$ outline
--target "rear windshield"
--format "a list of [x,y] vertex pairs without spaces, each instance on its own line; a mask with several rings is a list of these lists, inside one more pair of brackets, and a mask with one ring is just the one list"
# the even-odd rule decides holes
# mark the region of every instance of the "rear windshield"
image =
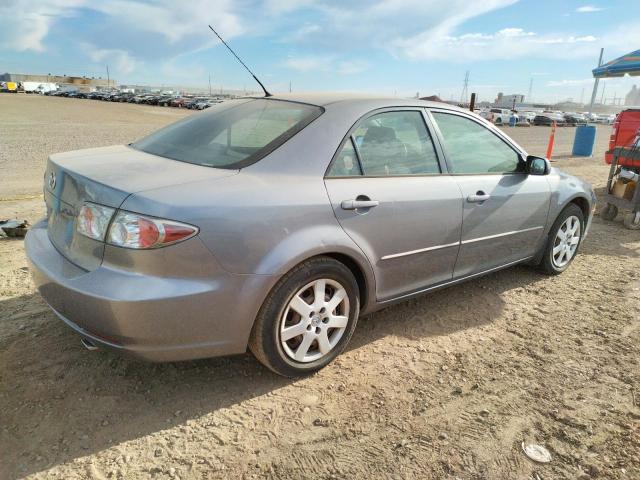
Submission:
[[247,99],[226,102],[168,126],[132,144],[133,148],[152,154],[199,165],[220,168],[236,169],[252,164],[281,145],[320,115],[323,111],[322,107],[271,99]]

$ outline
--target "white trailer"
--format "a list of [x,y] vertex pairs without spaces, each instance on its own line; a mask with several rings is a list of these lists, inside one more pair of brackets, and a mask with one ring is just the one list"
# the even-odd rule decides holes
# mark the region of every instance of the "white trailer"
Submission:
[[23,89],[25,93],[38,93],[42,94],[46,92],[52,91],[56,91],[58,88],[57,84],[49,82],[34,82],[28,81],[22,83]]

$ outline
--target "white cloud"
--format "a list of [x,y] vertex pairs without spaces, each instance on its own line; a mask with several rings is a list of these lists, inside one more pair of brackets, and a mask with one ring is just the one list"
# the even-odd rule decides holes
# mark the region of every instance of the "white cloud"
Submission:
[[9,48],[20,51],[29,51],[42,52],[46,50],[46,46],[43,42],[51,27],[57,19],[74,15],[74,9],[82,5],[85,0],[9,0],[0,2],[0,47]]
[[46,37],[57,22],[77,15],[81,9],[94,11],[103,17],[89,32],[85,32],[81,41],[95,44],[110,50],[124,50],[135,56],[173,55],[212,45],[217,41],[206,26],[209,22],[227,39],[244,33],[245,29],[240,19],[241,8],[231,0],[192,0],[178,4],[173,0],[160,0],[150,3],[133,0],[103,0],[99,1],[83,0],[4,0],[0,5],[0,46],[26,51],[42,52],[47,50]]
[[137,61],[132,57],[126,51],[117,49],[100,49],[88,44],[83,45],[83,47],[92,62],[97,62],[107,63],[114,68],[113,72],[123,74],[128,74],[134,71],[137,65]]
[[581,13],[591,13],[601,11],[604,9],[602,8],[590,5],[586,5],[576,9],[576,12]]
[[594,55],[594,43],[597,37],[591,36],[576,36],[564,34],[539,34],[521,29],[512,27],[502,29],[494,33],[469,33],[458,36],[448,35],[434,35],[430,32],[425,32],[410,38],[396,40],[391,47],[399,54],[414,59],[431,59],[466,62],[471,61],[500,60],[528,57],[553,58],[557,59],[583,57]]

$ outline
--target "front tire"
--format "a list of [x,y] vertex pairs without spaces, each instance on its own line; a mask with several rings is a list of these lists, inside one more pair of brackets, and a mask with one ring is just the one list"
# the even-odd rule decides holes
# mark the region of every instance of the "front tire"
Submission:
[[584,230],[584,216],[581,209],[576,204],[570,204],[563,210],[557,218],[552,227],[549,234],[541,262],[539,266],[544,273],[551,275],[557,275],[565,271],[576,257],[581,243]]
[[351,271],[343,264],[329,257],[316,257],[299,265],[285,275],[275,286],[265,301],[258,315],[249,340],[249,349],[261,363],[276,373],[286,377],[297,377],[315,372],[326,366],[344,350],[355,329],[359,313],[360,302],[357,283]]
[[615,219],[618,214],[618,208],[617,206],[610,203],[605,203],[600,212],[601,217],[605,220],[611,221]]

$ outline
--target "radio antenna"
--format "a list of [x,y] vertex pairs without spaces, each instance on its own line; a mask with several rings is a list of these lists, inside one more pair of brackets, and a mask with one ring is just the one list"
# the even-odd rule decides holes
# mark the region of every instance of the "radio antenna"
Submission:
[[260,86],[264,92],[265,97],[271,97],[273,94],[269,93],[263,84],[249,68],[238,56],[225,41],[212,27],[211,25],[208,25],[211,30],[219,39],[224,45],[234,56],[240,63],[251,75]]

